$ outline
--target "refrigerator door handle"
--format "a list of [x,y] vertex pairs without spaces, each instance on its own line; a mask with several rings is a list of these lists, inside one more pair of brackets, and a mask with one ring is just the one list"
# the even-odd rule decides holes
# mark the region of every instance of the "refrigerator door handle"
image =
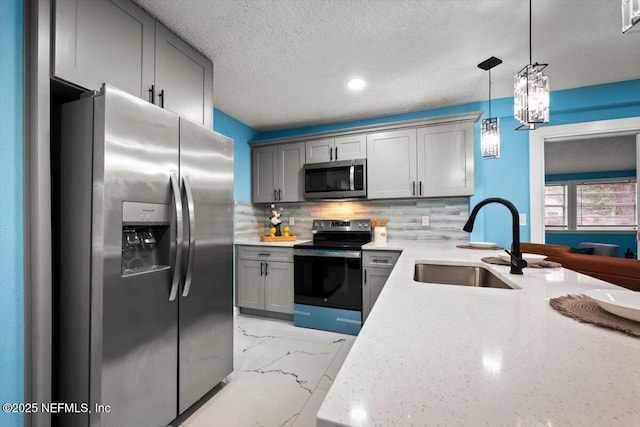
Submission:
[[187,258],[188,259],[184,285],[182,296],[186,298],[189,294],[193,273],[193,268],[195,253],[195,245],[196,241],[195,236],[196,235],[195,230],[196,225],[194,200],[189,177],[185,175],[183,178],[183,185],[187,200],[189,239]]
[[181,273],[182,256],[183,234],[182,202],[180,194],[179,182],[176,172],[172,171],[170,176],[170,180],[172,189],[176,218],[176,248],[174,264],[174,269],[171,288],[170,292],[169,301],[174,301],[177,296]]

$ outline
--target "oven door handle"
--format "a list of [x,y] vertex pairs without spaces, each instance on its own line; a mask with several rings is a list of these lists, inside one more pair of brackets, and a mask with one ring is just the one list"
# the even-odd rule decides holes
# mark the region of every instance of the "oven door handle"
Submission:
[[343,250],[319,249],[294,249],[294,256],[321,257],[346,258],[361,258],[361,251]]

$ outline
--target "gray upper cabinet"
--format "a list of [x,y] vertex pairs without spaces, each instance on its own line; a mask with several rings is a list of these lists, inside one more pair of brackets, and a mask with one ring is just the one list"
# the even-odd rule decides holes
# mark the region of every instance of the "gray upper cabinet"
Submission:
[[255,203],[288,202],[303,201],[303,166],[305,162],[305,145],[302,141],[298,143],[259,147],[253,147],[252,152],[252,201]]
[[464,196],[474,195],[474,150],[473,127],[471,123],[454,124],[426,127],[417,129],[418,170],[419,196],[424,197]]
[[264,203],[276,201],[277,195],[277,186],[278,178],[277,169],[278,165],[277,158],[277,146],[269,146],[265,147],[256,147],[252,149],[252,201],[255,203]]
[[302,201],[304,192],[303,173],[303,168],[305,161],[305,147],[304,143],[298,143],[294,144],[286,144],[278,145],[277,154],[278,152],[278,201],[289,202]]
[[470,196],[474,194],[474,124],[480,116],[480,111],[462,114],[438,117],[399,124],[370,127],[366,134],[362,127],[326,135],[322,138],[301,140],[302,138],[270,141],[271,146],[252,146],[253,176],[253,202],[302,201],[304,192],[304,176],[297,164],[360,159],[367,159],[367,199],[376,199]]
[[141,9],[126,0],[107,0],[97,1],[75,0],[56,0],[55,5],[55,48],[53,62],[53,72],[56,77],[90,90],[98,90],[105,81],[136,96],[149,100],[149,90],[154,81],[154,54],[155,20]]
[[467,122],[406,129],[368,134],[367,139],[368,167],[368,199],[394,198],[467,196],[474,194],[474,170],[473,123]]
[[312,140],[306,142],[306,163],[318,163],[342,160],[362,159],[367,157],[366,134],[354,134],[335,137]]
[[324,138],[322,139],[312,140],[306,142],[306,163],[319,163],[328,162],[333,160],[333,156],[334,138]]
[[213,63],[169,31],[148,14],[128,0],[56,0],[55,5],[55,22],[53,68],[53,76],[88,90],[98,90],[106,82],[127,92],[168,109],[207,127],[213,128]]
[[417,196],[416,129],[402,129],[401,130],[380,132],[367,135],[367,190],[369,199],[394,198],[408,198]]
[[213,97],[212,93],[213,77],[213,63],[171,32],[160,23],[156,23],[155,54],[155,78],[156,104],[187,118],[211,128],[213,124]]

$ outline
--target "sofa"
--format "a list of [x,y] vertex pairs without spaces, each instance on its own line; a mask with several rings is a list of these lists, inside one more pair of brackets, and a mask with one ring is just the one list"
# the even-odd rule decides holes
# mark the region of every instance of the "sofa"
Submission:
[[580,250],[588,250],[591,252],[589,254],[601,256],[618,257],[619,255],[619,246],[612,244],[595,243],[589,242],[583,242],[579,243],[577,249]]
[[635,291],[640,291],[640,260],[613,257],[609,256],[590,255],[567,252],[561,256],[560,262],[564,268],[573,270]]
[[640,260],[620,258],[608,255],[603,255],[576,253],[572,253],[570,246],[532,243],[521,243],[521,251],[524,253],[533,253],[547,255],[549,261],[558,262],[565,268],[593,277],[636,291],[640,291]]

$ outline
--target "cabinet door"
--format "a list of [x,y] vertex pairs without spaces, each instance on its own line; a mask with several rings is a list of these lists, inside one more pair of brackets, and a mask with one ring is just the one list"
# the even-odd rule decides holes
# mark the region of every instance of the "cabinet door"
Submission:
[[416,194],[414,189],[417,184],[416,163],[416,129],[407,129],[403,130],[382,132],[367,135],[367,171],[368,199],[414,197]]
[[55,42],[53,63],[53,73],[56,77],[90,90],[98,90],[106,82],[133,95],[149,100],[149,90],[154,80],[154,19],[129,1],[119,0],[56,0],[55,5]]
[[344,160],[363,159],[367,157],[366,144],[366,134],[358,134],[356,135],[349,135],[337,137],[335,139],[334,154],[334,160]]
[[419,196],[435,197],[442,196],[465,196],[474,194],[474,172],[473,127],[469,124],[453,124],[421,128],[417,129],[418,141],[418,178],[422,191]]
[[238,260],[237,265],[237,306],[242,307],[264,310],[265,304],[265,286],[264,271],[266,262],[247,260]]
[[299,201],[303,201],[303,191],[304,187],[303,168],[305,161],[305,143],[284,144],[277,147],[278,161],[278,201],[288,202]]
[[306,142],[306,163],[317,163],[328,162],[336,159],[333,157],[334,142],[334,138],[325,138],[323,139],[312,140]]
[[363,271],[363,322],[365,321],[369,314],[384,286],[392,270],[388,268],[365,268]]
[[213,63],[160,24],[156,22],[155,64],[156,104],[212,129],[213,125]]
[[267,268],[265,290],[265,310],[270,311],[284,313],[293,314],[294,292],[294,278],[293,263],[269,262]]
[[277,146],[269,146],[267,147],[258,147],[252,149],[252,203],[264,203],[271,202],[276,200],[276,191],[278,175],[277,172]]

